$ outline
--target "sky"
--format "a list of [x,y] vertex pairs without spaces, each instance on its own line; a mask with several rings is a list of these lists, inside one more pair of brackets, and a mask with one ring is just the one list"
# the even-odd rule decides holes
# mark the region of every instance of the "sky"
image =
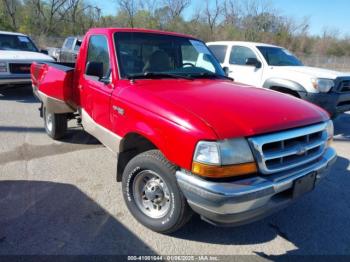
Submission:
[[[296,20],[296,22],[303,20],[303,18],[308,17],[310,22],[310,33],[313,35],[321,35],[324,29],[339,31],[339,37],[350,36],[350,0],[275,0],[261,0],[269,3],[280,12],[281,15],[286,15]],[[96,5],[102,9],[103,14],[108,15],[112,15],[116,14],[117,6],[115,0],[89,0],[95,5]],[[190,17],[193,12],[199,8],[203,0],[192,0],[192,4],[186,11],[184,14],[185,18]]]

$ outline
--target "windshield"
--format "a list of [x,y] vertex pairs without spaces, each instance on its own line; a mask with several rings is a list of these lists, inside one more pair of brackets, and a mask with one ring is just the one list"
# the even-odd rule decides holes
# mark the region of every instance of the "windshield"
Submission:
[[25,51],[38,52],[38,50],[32,41],[27,36],[17,35],[8,35],[0,34],[0,50],[19,51]]
[[259,47],[257,47],[267,61],[268,65],[275,66],[303,66],[302,62],[292,54],[292,53],[285,49],[277,47],[276,47],[257,46]]
[[225,73],[216,59],[203,42],[193,39],[181,37],[166,35],[146,33],[128,32],[119,32],[114,35],[116,45],[120,74],[122,78],[130,78],[134,76],[154,77],[155,76],[167,78],[177,76],[189,77],[193,78],[198,77],[225,77]]

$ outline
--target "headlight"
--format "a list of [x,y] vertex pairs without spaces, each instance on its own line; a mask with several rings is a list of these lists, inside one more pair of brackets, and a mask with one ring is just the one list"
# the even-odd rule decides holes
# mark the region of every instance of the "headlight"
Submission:
[[3,62],[0,62],[0,73],[7,72],[7,63]]
[[312,79],[312,83],[314,88],[318,90],[320,92],[325,93],[329,92],[334,85],[334,81],[330,79],[326,79],[319,78],[315,79]]
[[192,168],[192,172],[199,175],[209,177],[228,177],[248,174],[257,172],[257,168],[250,148],[247,141],[243,137],[238,139],[226,140],[215,142],[202,141],[198,143],[195,151]]
[[327,124],[326,130],[327,132],[328,145],[330,145],[333,140],[334,134],[334,128],[333,121],[331,120],[329,120]]

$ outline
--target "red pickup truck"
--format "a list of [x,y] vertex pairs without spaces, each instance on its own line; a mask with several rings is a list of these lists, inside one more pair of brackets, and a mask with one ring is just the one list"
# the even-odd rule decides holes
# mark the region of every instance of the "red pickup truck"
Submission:
[[333,124],[326,112],[314,105],[290,96],[273,91],[244,86],[227,77],[217,60],[203,42],[193,37],[175,33],[139,29],[102,28],[89,30],[83,40],[76,64],[50,63],[34,63],[31,67],[33,90],[42,103],[41,111],[47,133],[54,139],[60,139],[65,135],[68,120],[77,119],[86,131],[97,138],[117,156],[117,181],[121,181],[124,199],[132,215],[140,222],[155,231],[167,233],[177,230],[188,221],[194,211],[206,221],[216,225],[238,225],[251,222],[283,207],[305,193],[311,191],[336,159],[336,152],[331,146],[333,135]]

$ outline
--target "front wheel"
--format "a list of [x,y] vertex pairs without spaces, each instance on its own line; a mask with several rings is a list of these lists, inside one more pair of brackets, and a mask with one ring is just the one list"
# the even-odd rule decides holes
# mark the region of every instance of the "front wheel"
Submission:
[[56,140],[61,139],[65,134],[67,130],[67,114],[57,114],[49,112],[45,107],[43,111],[44,124],[46,132],[50,137]]
[[124,199],[129,210],[136,219],[141,223],[154,231],[162,233],[170,233],[179,229],[191,218],[192,212],[183,194],[178,186],[175,175],[176,169],[171,163],[169,163],[159,150],[151,150],[140,154],[131,160],[127,165],[123,174],[122,186]]

